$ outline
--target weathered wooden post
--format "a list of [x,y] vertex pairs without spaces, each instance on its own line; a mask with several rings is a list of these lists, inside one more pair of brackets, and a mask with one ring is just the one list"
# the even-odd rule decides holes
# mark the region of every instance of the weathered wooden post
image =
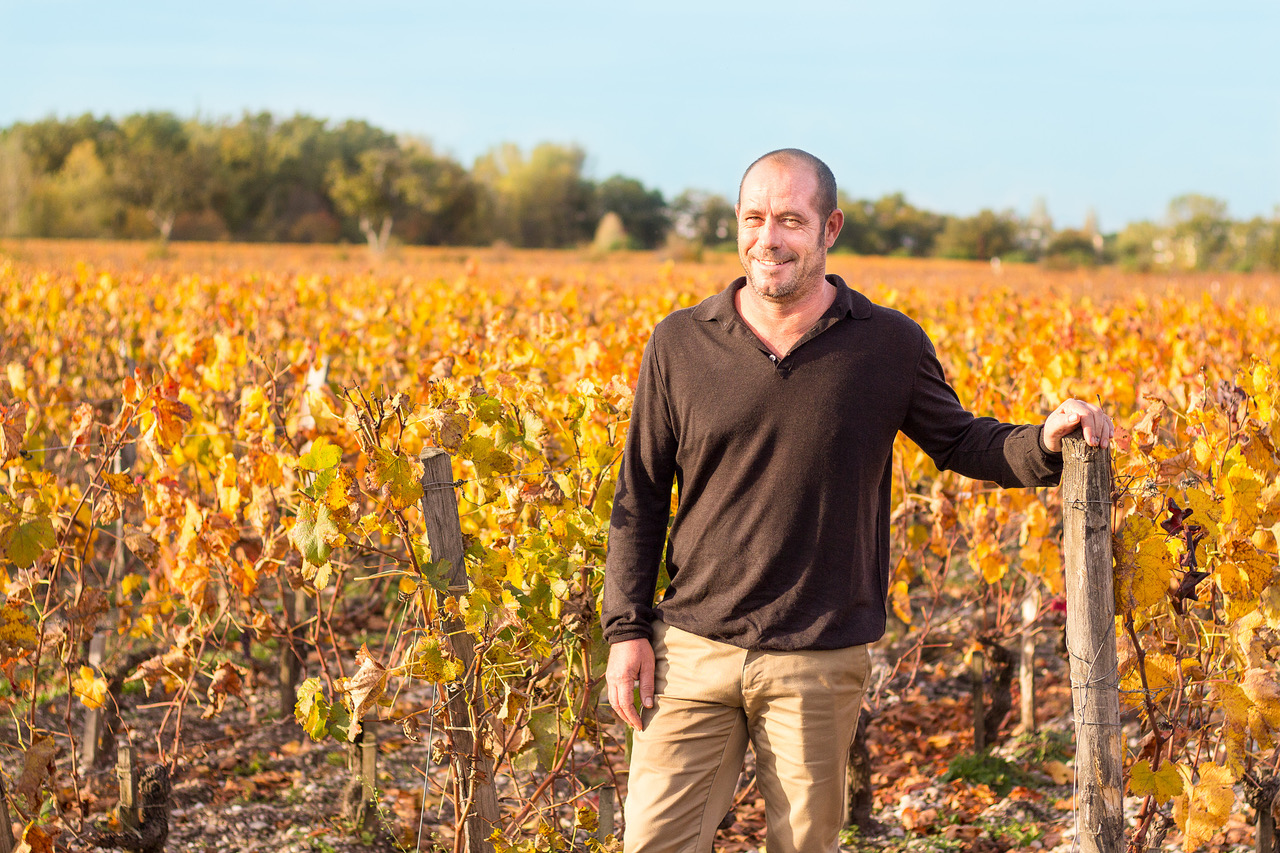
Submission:
[[971,651],[970,662],[971,697],[973,718],[974,740],[974,755],[984,752],[987,747],[987,734],[985,724],[985,654],[982,646],[978,646]]
[[10,813],[8,806],[7,795],[2,774],[0,774],[0,853],[13,853],[15,841],[12,834]]
[[371,829],[375,826],[377,807],[376,769],[377,737],[370,727],[376,718],[374,714],[369,714],[361,721],[361,727],[353,743],[348,744],[348,768],[350,775],[343,790],[343,816],[352,822],[356,833]]
[[1035,622],[1039,612],[1041,597],[1041,591],[1038,582],[1032,581],[1035,585],[1028,593],[1022,604],[1021,610],[1022,622],[1022,636],[1020,646],[1019,678],[1020,690],[1020,729],[1025,734],[1033,734],[1037,729],[1035,710],[1035,663],[1036,645]]
[[1076,837],[1083,853],[1118,853],[1124,849],[1122,750],[1119,703],[1111,535],[1112,485],[1110,455],[1106,449],[1089,446],[1078,432],[1063,440],[1064,467],[1062,489],[1067,609],[1067,639],[1076,734]]
[[615,812],[615,788],[610,785],[606,785],[601,788],[599,793],[598,826],[596,836],[596,840],[603,844],[607,841],[609,836],[614,835],[616,819]]
[[[105,707],[87,709],[80,743],[81,755],[81,763],[88,768],[96,766],[102,754],[102,742],[105,725]],[[97,631],[90,641],[88,664],[100,673],[105,654],[107,636],[105,631]],[[112,695],[107,695],[106,702],[114,702],[116,698]]]
[[[493,761],[484,751],[478,728],[484,709],[477,675],[475,695],[469,697],[461,682],[448,685],[447,716],[449,733],[453,746],[452,756],[460,797],[456,805],[460,812],[467,809],[463,826],[468,853],[492,853],[493,847],[488,838],[501,821],[493,775]],[[440,448],[424,448],[420,455],[423,468],[423,513],[433,562],[447,561],[449,595],[464,595],[469,587],[464,560],[464,546],[453,478],[451,456]],[[457,618],[442,614],[442,619],[453,652],[465,668],[470,675],[476,663],[473,639]],[[442,603],[448,596],[437,592],[437,599]]]
[[140,826],[138,810],[138,787],[133,764],[134,755],[130,744],[122,744],[118,748],[116,773],[118,782],[119,797],[117,813],[123,833],[137,833]]

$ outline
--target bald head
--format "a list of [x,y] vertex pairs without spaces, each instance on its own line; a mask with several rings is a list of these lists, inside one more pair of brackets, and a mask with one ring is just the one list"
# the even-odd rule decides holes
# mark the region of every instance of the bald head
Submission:
[[739,204],[741,200],[742,188],[747,177],[756,166],[766,162],[777,162],[791,168],[799,168],[808,169],[815,177],[817,185],[814,201],[815,207],[824,218],[829,216],[837,207],[837,188],[833,173],[823,161],[808,152],[795,148],[786,148],[769,152],[754,160],[744,173],[739,185]]

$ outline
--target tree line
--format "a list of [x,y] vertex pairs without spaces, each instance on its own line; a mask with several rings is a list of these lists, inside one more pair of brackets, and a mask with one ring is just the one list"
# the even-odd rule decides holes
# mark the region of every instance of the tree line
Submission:
[[[397,136],[359,119],[335,123],[302,114],[280,119],[266,111],[224,121],[184,119],[167,112],[146,112],[117,119],[90,115],[15,124],[0,130],[0,237],[89,237],[296,242],[366,241],[379,253],[393,240],[421,245],[507,245],[554,248],[587,245],[694,252],[732,246],[737,236],[732,201],[714,193],[690,189],[669,200],[637,179],[619,174],[597,182],[584,174],[586,154],[580,146],[544,143],[526,151],[510,143],[494,147],[466,167],[419,137]],[[1280,208],[1269,218],[1232,221],[1223,201],[1197,194],[1174,199],[1164,220],[1132,223],[1115,233],[1101,233],[1092,214],[1079,228],[1056,228],[1042,201],[1028,215],[985,209],[972,216],[955,216],[917,208],[898,192],[872,200],[840,195],[847,222],[834,250],[865,254],[1041,262],[1055,267],[1118,263],[1132,269],[1280,270]]]

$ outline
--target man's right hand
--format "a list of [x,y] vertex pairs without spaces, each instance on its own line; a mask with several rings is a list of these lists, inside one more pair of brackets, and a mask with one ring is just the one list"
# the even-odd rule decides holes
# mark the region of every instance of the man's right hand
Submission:
[[642,705],[646,708],[653,708],[655,660],[653,649],[649,640],[641,638],[611,644],[606,673],[606,679],[609,702],[615,714],[633,728],[644,729],[634,702],[634,691],[638,683]]

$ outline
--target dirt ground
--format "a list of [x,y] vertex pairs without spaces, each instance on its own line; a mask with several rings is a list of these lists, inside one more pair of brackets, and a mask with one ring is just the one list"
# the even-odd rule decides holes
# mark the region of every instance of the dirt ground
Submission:
[[[397,725],[378,724],[378,816],[373,826],[359,833],[341,817],[344,786],[348,779],[345,745],[332,741],[313,743],[293,720],[273,718],[278,701],[274,687],[263,673],[242,702],[229,703],[222,714],[211,720],[190,719],[184,724],[183,757],[174,770],[169,851],[251,851],[343,853],[453,849],[447,806],[440,805],[446,770],[431,760],[428,744],[411,742]],[[871,825],[845,834],[845,849],[892,851],[1057,851],[1074,851],[1070,698],[1060,667],[1050,660],[1037,687],[1039,735],[1033,738],[1006,737],[991,750],[992,759],[950,779],[947,767],[972,752],[972,708],[967,670],[941,663],[923,668],[913,684],[887,685],[875,697],[875,714],[868,730],[874,800]],[[59,756],[56,785],[71,815],[77,795],[89,819],[65,826],[57,845],[66,850],[89,850],[88,832],[117,804],[114,764],[81,773],[78,786],[70,778],[66,755]],[[763,801],[755,790],[748,761],[731,825],[719,833],[716,850],[732,853],[764,850]],[[157,700],[133,691],[121,699],[125,727],[138,734],[155,732],[163,709],[147,706]],[[1221,853],[1252,851],[1253,829],[1241,812],[1210,848]],[[155,758],[156,744],[138,736],[134,741],[140,765]],[[1164,850],[1182,849],[1175,829],[1165,840]]]

